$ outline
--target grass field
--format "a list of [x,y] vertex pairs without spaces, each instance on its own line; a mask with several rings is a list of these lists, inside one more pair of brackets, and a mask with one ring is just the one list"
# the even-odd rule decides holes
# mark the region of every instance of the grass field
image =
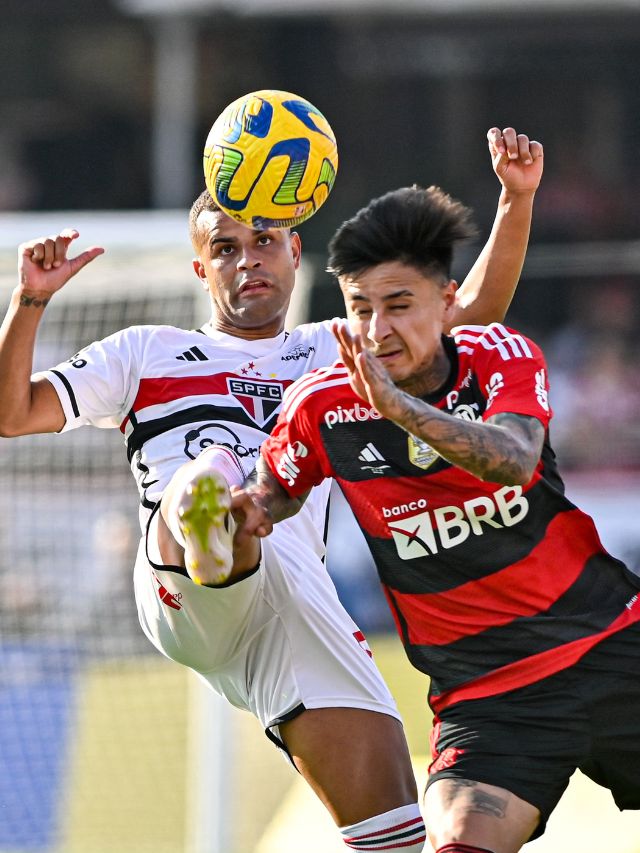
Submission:
[[[558,808],[554,813],[542,838],[525,846],[526,853],[557,853],[573,849],[582,853],[640,853],[640,812],[618,812],[609,793],[578,772],[573,778]],[[305,839],[305,853],[344,853],[344,846],[323,809],[309,794],[303,782],[296,780],[253,853],[299,853],[301,837]],[[424,786],[428,761],[425,748],[430,725],[430,715],[426,702],[426,679],[409,665],[395,636],[369,639],[377,661],[397,701],[404,720],[415,769],[421,790]]]
[[[206,853],[192,845],[192,809],[197,783],[189,769],[193,760],[190,703],[195,681],[188,671],[158,657],[125,666],[101,664],[86,674],[80,694],[74,750],[71,758],[58,853]],[[333,853],[344,853],[344,844],[321,804],[265,738],[256,720],[247,713],[232,711],[226,732],[233,749],[231,768],[225,778],[227,796],[223,810],[232,830],[226,853]],[[587,853],[640,853],[640,813],[618,813],[608,793],[577,773],[550,822],[545,837],[526,846],[527,853],[558,853],[569,849]],[[427,748],[430,718],[426,702],[426,679],[410,667],[396,637],[369,638],[377,661],[398,702],[405,724],[419,785],[423,788],[428,763]]]

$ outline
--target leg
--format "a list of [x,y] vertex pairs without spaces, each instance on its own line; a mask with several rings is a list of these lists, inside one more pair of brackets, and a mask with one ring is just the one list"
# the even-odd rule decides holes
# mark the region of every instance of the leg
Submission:
[[235,524],[229,510],[230,500],[229,485],[242,483],[244,474],[233,453],[222,447],[212,447],[181,467],[172,478],[163,495],[158,526],[158,545],[163,562],[168,565],[184,566],[193,581],[204,586],[214,586],[237,579],[257,565],[260,554],[259,540],[255,537],[239,548],[234,541]]
[[402,725],[397,719],[385,714],[354,708],[325,708],[305,711],[301,715],[279,727],[281,736],[296,767],[326,807],[337,825],[342,826],[359,822],[367,818],[417,801],[417,789]]
[[539,822],[540,814],[538,809],[503,788],[466,779],[443,778],[435,781],[429,786],[425,796],[425,814],[430,840],[435,850],[447,849],[447,845],[457,842],[468,845],[474,850],[478,847],[497,853],[516,853],[531,836]]
[[284,526],[262,542],[261,568],[234,584],[209,589],[178,573],[163,569],[158,561],[155,526],[149,523],[149,560],[143,548],[136,569],[136,588],[141,622],[148,637],[164,654],[200,672],[215,691],[252,712],[275,739],[285,743],[298,769],[339,825],[346,843],[352,849],[384,849],[389,853],[421,853],[425,837],[408,750],[395,704],[362,640],[361,632],[343,609],[324,566],[296,524]]
[[279,727],[280,734],[297,769],[322,802],[341,831],[347,846],[355,850],[367,849],[416,853],[423,850],[426,832],[417,802],[417,790],[403,729],[399,721],[389,715],[355,708],[337,708],[310,709]]

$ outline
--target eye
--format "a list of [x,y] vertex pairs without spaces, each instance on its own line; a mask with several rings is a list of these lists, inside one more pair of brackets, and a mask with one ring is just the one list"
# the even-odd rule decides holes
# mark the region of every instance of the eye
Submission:
[[356,306],[351,308],[352,312],[356,317],[361,318],[365,318],[371,315],[372,312],[370,308]]
[[230,244],[221,244],[218,250],[218,254],[222,256],[227,256],[233,253],[234,249],[234,246]]
[[398,303],[393,305],[389,306],[389,310],[396,312],[400,312],[406,310],[409,306],[408,304]]
[[258,240],[258,244],[261,245],[269,245],[272,241],[273,238],[268,234],[263,234],[259,236]]

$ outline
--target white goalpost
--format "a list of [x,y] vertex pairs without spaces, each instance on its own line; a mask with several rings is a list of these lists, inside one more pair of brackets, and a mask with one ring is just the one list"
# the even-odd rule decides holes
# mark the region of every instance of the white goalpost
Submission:
[[[255,779],[271,778],[271,798],[288,783],[290,773],[251,717],[231,708],[184,668],[165,660],[147,641],[137,623],[131,578],[137,540],[137,496],[119,431],[82,428],[67,435],[0,439],[0,686],[0,722],[4,734],[0,752],[0,851],[61,853],[248,853],[247,838],[259,832],[259,827],[238,828],[234,784],[249,784],[238,775],[237,762],[248,764]],[[107,252],[87,267],[50,302],[39,334],[35,369],[43,369],[73,355],[82,346],[129,325],[166,323],[193,329],[209,317],[208,298],[192,273],[186,211],[137,213],[56,212],[32,215],[0,215],[0,299],[4,311],[16,279],[16,250],[19,242],[72,226],[79,230],[78,251],[94,244],[104,246]],[[299,286],[295,311],[304,311],[304,287]]]

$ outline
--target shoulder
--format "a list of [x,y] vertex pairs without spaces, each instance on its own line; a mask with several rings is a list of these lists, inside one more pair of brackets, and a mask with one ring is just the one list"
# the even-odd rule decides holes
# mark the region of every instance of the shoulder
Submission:
[[454,340],[459,353],[478,358],[489,355],[494,355],[504,361],[523,358],[534,358],[540,355],[540,349],[536,343],[516,330],[499,323],[493,323],[486,326],[469,325],[456,327],[451,330],[451,336]]
[[350,391],[349,377],[348,372],[342,363],[336,361],[330,366],[314,370],[304,375],[289,386],[284,395],[283,406],[283,415],[286,420],[290,420],[297,414],[314,406],[320,406],[324,404],[347,386]]
[[306,323],[299,325],[292,330],[288,339],[296,338],[303,340],[334,340],[331,330],[331,326],[332,320],[322,320],[324,321]]
[[133,345],[146,344],[156,341],[160,343],[172,339],[178,340],[198,333],[167,325],[133,325],[115,332],[103,339],[104,341],[125,347],[129,344]]
[[331,320],[321,322],[305,323],[293,329],[287,337],[286,344],[287,348],[297,348],[302,351],[310,352],[316,365],[322,366],[330,364],[336,359],[337,345],[331,329]]

